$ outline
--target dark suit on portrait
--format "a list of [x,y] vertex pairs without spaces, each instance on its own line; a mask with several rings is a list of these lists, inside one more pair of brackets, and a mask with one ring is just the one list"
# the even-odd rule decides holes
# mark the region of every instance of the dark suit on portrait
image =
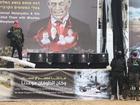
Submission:
[[[76,32],[77,32],[79,36],[78,43],[76,46],[76,47],[69,49],[70,50],[65,52],[72,52],[70,51],[74,52],[76,51],[77,53],[77,49],[75,48],[81,49],[88,50],[90,49],[95,50],[95,45],[93,45],[93,34],[92,36],[91,31],[89,25],[78,20],[72,17],[69,17],[71,21],[73,27],[71,28]],[[47,26],[49,19],[50,18],[44,18],[46,19],[42,19],[38,21],[31,23],[30,26],[28,34],[27,43],[29,43],[28,48],[33,48],[35,49],[40,48],[39,44],[37,42],[33,41],[33,36],[36,35],[36,34],[41,27]]]

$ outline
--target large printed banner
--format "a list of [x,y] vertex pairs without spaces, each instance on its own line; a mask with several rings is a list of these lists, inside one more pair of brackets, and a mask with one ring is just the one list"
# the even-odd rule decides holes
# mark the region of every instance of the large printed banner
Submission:
[[17,70],[11,70],[13,69],[7,70],[1,69],[0,72],[0,98],[1,100],[10,99],[56,99],[108,99],[110,94],[109,86],[109,71],[107,70],[100,70],[102,71],[96,70],[92,70],[94,69],[88,70],[88,69],[76,71],[77,70],[61,70],[57,69],[53,70],[45,69],[47,70],[41,69],[37,69],[31,70],[27,69]]
[[[19,20],[21,26],[23,30],[25,42],[24,41],[24,46],[23,55],[27,56],[26,55],[27,52],[59,52],[74,53],[85,52],[92,53],[96,52],[96,32],[97,26],[96,28],[97,22],[97,0],[47,0],[0,0],[0,47],[3,47],[9,45],[9,41],[6,36],[9,29],[12,25],[15,20]],[[61,24],[58,28],[56,24],[56,22],[59,20]],[[55,7],[58,5],[58,8]]]

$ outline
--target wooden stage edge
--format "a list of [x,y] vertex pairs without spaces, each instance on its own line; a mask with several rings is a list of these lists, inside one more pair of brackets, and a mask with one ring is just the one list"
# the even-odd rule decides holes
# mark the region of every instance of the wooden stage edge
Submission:
[[17,101],[9,102],[3,101],[5,102],[0,102],[0,105],[140,105],[140,101],[131,100],[125,101],[121,101],[115,100],[117,101],[103,100],[46,100],[40,101],[42,100],[38,101],[25,101],[21,100],[23,101]]

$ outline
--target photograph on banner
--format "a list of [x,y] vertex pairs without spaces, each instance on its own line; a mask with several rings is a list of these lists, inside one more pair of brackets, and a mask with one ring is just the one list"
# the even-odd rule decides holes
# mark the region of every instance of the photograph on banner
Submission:
[[129,42],[130,50],[133,49],[131,50],[135,49],[139,49],[140,51],[140,11],[139,13],[140,9],[140,1],[138,0],[129,0]]
[[74,83],[75,81],[75,93],[77,96],[77,98],[82,99],[109,99],[111,91],[110,87],[110,83],[109,76],[110,72],[107,70],[100,70],[102,71],[97,70],[93,69],[95,70],[89,69],[91,70],[82,70],[78,72],[77,71],[74,77],[75,79]]
[[6,36],[8,30],[11,26],[15,20],[19,20],[21,26],[23,30],[24,35],[23,56],[25,56],[29,51],[32,52],[60,52],[78,53],[83,52],[94,53],[96,52],[96,48],[97,20],[97,2],[98,0],[65,0],[18,0],[14,1],[8,0],[4,0],[6,1],[0,0],[0,35],[1,33],[0,38],[1,44],[0,42],[0,47],[2,47],[9,44],[7,39]]

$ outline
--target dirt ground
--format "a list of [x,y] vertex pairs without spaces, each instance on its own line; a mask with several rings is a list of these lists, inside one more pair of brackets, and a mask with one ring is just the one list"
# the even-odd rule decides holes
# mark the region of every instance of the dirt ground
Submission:
[[98,101],[92,100],[93,101],[89,100],[81,100],[83,101],[79,100],[46,100],[42,102],[40,101],[32,101],[34,102],[29,101],[25,101],[21,100],[23,101],[13,102],[0,102],[0,105],[140,105],[140,101],[117,101],[103,100]]

